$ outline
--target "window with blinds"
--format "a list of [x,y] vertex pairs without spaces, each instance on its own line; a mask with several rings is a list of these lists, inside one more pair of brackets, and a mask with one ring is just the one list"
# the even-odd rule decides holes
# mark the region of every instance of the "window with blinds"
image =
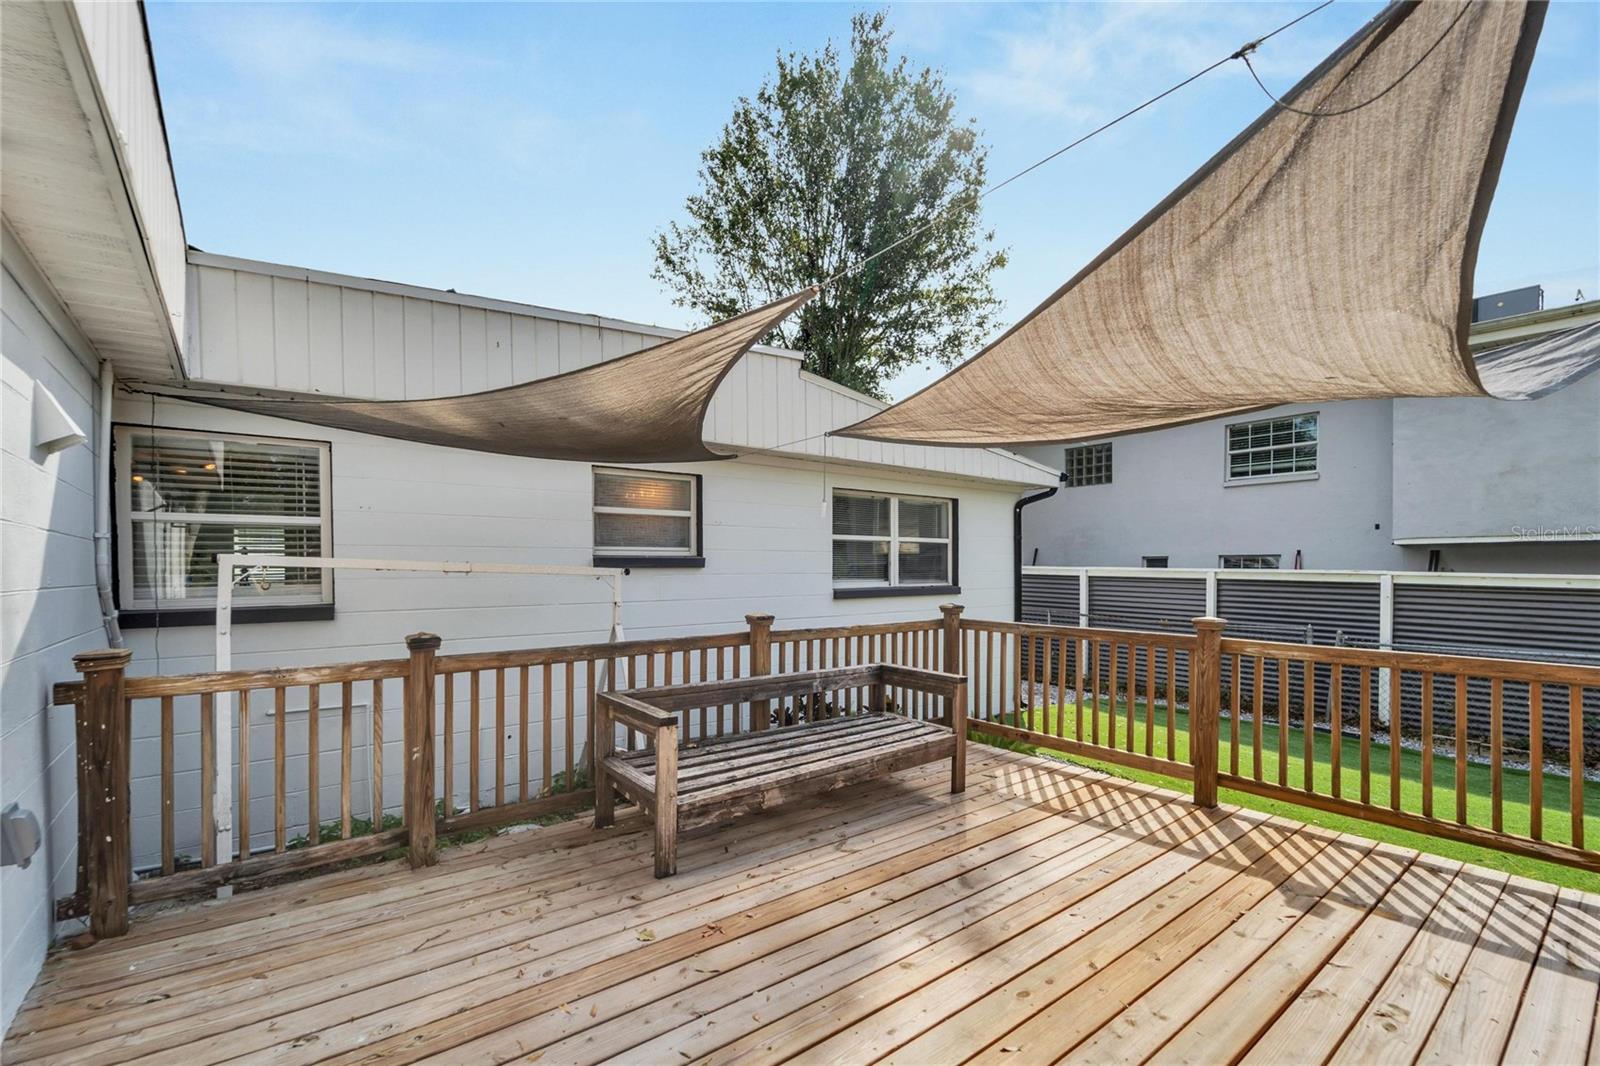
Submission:
[[[124,426],[116,431],[120,604],[125,609],[181,609],[214,606],[218,579],[218,554],[313,556],[330,555],[329,446],[324,443]],[[332,602],[331,578],[326,570],[279,565],[263,566],[236,575],[238,603],[313,604]]]
[[913,585],[946,585],[951,583],[953,543],[952,501],[943,499],[871,494],[843,490],[834,492],[832,499],[833,580],[836,588]]
[[698,480],[695,476],[609,468],[593,469],[594,550],[596,555],[694,556],[698,554]]
[[1318,414],[1314,413],[1228,425],[1226,430],[1227,450],[1227,481],[1316,473],[1318,467]]

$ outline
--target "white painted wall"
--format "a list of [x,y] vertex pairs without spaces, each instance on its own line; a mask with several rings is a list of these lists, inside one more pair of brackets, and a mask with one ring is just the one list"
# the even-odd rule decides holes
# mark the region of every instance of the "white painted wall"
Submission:
[[71,893],[75,879],[77,813],[73,725],[70,709],[50,708],[50,685],[73,676],[72,655],[106,645],[94,588],[92,534],[93,455],[82,445],[48,457],[32,446],[31,403],[35,387],[45,386],[79,425],[92,434],[96,394],[94,364],[53,328],[46,314],[64,322],[60,308],[40,308],[49,299],[41,289],[25,290],[18,277],[33,277],[31,266],[7,254],[3,281],[0,383],[0,807],[13,802],[35,813],[45,830],[43,846],[28,868],[0,867],[0,1030],[8,1025],[41,964],[53,927],[53,899]]
[[[636,569],[626,580],[624,621],[629,638],[742,630],[747,612],[772,612],[779,628],[934,617],[947,594],[835,601],[832,594],[830,516],[823,503],[834,486],[954,497],[959,500],[959,597],[972,617],[1008,618],[1011,607],[1011,507],[1023,487],[773,456],[756,456],[728,461],[660,467],[703,475],[705,569]],[[340,432],[173,401],[124,396],[115,410],[119,422],[331,440],[335,555],[589,565],[592,557],[591,474],[589,465],[472,453]],[[331,621],[236,625],[233,664],[243,668],[402,656],[404,635],[424,629],[442,635],[446,652],[547,646],[603,640],[609,623],[609,590],[594,579],[431,576],[345,572],[336,577],[337,617]],[[203,671],[214,664],[211,627],[127,630],[136,673]],[[135,715],[134,795],[137,864],[155,860],[159,783],[153,775],[158,751],[154,714]],[[197,831],[197,707],[176,707],[180,851]],[[253,721],[252,827],[257,847],[271,843],[271,727],[264,701]],[[385,801],[392,806],[400,801],[399,686],[386,694]],[[322,813],[337,812],[333,717],[324,717]],[[303,750],[304,713],[289,718],[290,750]],[[492,781],[493,724],[484,721],[485,781]],[[290,796],[290,822],[305,818],[304,795]],[[352,763],[363,795],[366,759],[358,746]],[[352,704],[359,726],[370,698],[359,689]],[[337,690],[324,689],[325,715],[336,715]],[[566,758],[558,735],[552,759],[558,768]],[[304,691],[292,696],[291,710],[304,709]],[[304,767],[290,766],[290,780],[302,780]]]
[[[1300,549],[1306,568],[1397,569],[1406,565],[1402,551],[1391,543],[1391,401],[1282,406],[1266,412],[1114,438],[1112,484],[1064,488],[1054,497],[1025,510],[1025,560],[1056,566],[1140,566],[1143,556],[1168,556],[1171,567],[1216,567],[1221,554],[1279,554],[1286,569]],[[1294,481],[1227,484],[1225,429],[1227,424],[1308,411],[1319,411],[1319,471],[1316,478]],[[1065,462],[1063,446],[1024,450],[1029,457],[1060,469]]]

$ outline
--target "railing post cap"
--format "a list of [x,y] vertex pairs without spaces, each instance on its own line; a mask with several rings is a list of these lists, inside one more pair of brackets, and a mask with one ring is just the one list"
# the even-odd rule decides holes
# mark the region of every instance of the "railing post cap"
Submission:
[[939,605],[939,609],[942,613],[949,614],[961,614],[964,610],[964,605],[956,603],[948,603]]
[[129,649],[108,648],[75,654],[73,658],[74,667],[81,673],[87,673],[106,670],[124,668],[131,660],[133,652]]
[[435,634],[424,632],[420,632],[406,636],[406,644],[410,651],[437,650],[442,644],[441,638]]
[[746,623],[750,625],[770,625],[775,619],[775,615],[768,613],[750,613],[745,616]]
[[1221,630],[1226,627],[1227,621],[1221,617],[1209,616],[1191,618],[1192,625],[1198,630]]

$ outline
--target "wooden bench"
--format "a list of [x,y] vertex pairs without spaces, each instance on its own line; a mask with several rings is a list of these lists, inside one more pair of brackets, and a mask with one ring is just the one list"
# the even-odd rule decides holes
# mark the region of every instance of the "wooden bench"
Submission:
[[[963,676],[894,665],[868,665],[725,681],[597,694],[595,720],[596,792],[595,827],[614,823],[614,790],[637,803],[654,822],[655,875],[661,878],[675,874],[678,832],[738,815],[930,762],[951,758],[951,793],[961,793],[965,788],[966,680]],[[679,744],[679,715],[695,709],[750,703],[753,732]],[[885,695],[896,688],[944,698],[942,722],[920,721],[894,712]],[[803,707],[817,720],[783,727],[770,727],[773,700],[781,707]],[[643,733],[650,745],[643,751],[617,752],[616,725]],[[838,694],[860,689],[870,692],[860,713],[828,715],[839,706]]]

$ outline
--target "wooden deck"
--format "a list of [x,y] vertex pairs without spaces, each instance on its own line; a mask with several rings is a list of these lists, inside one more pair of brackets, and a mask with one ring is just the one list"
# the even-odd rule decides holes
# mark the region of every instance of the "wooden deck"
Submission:
[[910,1063],[1094,1061],[1445,1062],[1575,1063],[1599,1058],[1600,899],[1234,809],[1202,813],[1181,796],[977,745],[965,795],[948,796],[948,768],[935,765],[684,837],[680,875],[653,879],[648,831],[635,816],[597,833],[579,822],[443,852],[438,867],[352,870],[135,921],[127,937],[54,955],[11,1030],[5,1062],[482,1062],[889,1061]]

